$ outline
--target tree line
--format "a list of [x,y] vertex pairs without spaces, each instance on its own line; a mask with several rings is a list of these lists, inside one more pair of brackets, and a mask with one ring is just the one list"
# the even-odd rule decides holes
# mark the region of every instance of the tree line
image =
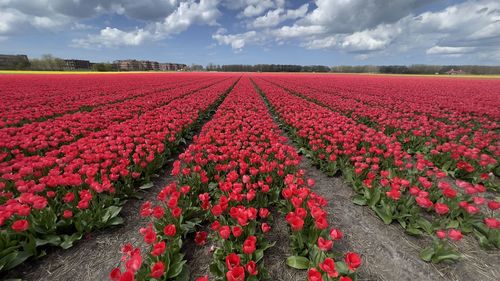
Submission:
[[500,66],[469,65],[433,65],[415,64],[410,66],[400,65],[388,65],[376,66],[372,65],[354,66],[337,66],[331,67],[331,72],[340,73],[372,73],[395,74],[443,74],[451,70],[461,70],[465,73],[470,74],[484,74],[482,75],[500,74]]
[[[468,65],[433,65],[415,64],[407,66],[405,65],[383,65],[379,66],[373,65],[351,66],[345,65],[328,67],[330,66],[316,65],[307,66],[297,65],[267,64],[247,65],[242,64],[220,65],[210,63],[205,68],[206,71],[244,72],[323,72],[346,73],[371,73],[394,74],[443,74],[451,70],[461,70],[465,73],[470,74],[500,74],[500,66]],[[204,69],[200,64],[190,70],[200,71]]]
[[[237,64],[221,65],[210,63],[205,66],[198,64],[193,64],[187,67],[187,71],[213,71],[236,72],[322,72],[345,73],[371,73],[394,74],[443,74],[451,70],[460,70],[467,74],[481,74],[485,75],[500,74],[500,66],[468,65],[427,65],[423,64],[401,65],[383,65],[379,66],[373,65],[362,65],[358,66],[342,65],[337,66],[311,65],[307,66],[290,64],[257,64],[253,65],[243,64]],[[67,68],[64,60],[49,54],[46,54],[39,58],[28,60],[30,61],[21,60],[18,62],[13,62],[9,68],[16,69],[25,69],[46,71],[50,70],[55,71],[59,71],[66,70]],[[92,65],[92,71],[117,71],[117,66],[111,63],[96,63]]]

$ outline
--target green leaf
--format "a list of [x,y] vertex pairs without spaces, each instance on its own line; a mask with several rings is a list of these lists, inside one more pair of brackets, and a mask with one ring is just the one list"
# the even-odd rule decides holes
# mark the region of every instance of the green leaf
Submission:
[[433,257],[432,262],[435,263],[439,263],[439,262],[447,260],[452,261],[456,261],[460,259],[461,257],[462,256],[458,253],[451,253],[451,252],[449,253],[436,256]]
[[299,256],[291,256],[287,258],[286,264],[291,267],[297,269],[303,270],[304,269],[308,269],[310,264],[309,260],[307,258]]
[[17,266],[25,261],[30,257],[32,256],[32,254],[26,251],[21,251],[19,252],[18,252],[15,258],[7,265],[2,269],[6,270],[11,269]]
[[103,216],[101,221],[104,223],[106,223],[117,216],[120,212],[122,209],[122,207],[115,206],[111,206],[107,208]]
[[215,275],[216,276],[222,276],[223,274],[224,273],[220,271],[217,264],[215,263],[211,263],[213,264],[210,264],[209,268],[211,273]]
[[353,197],[352,202],[357,205],[364,206],[368,203],[367,202],[366,198],[364,198],[364,197],[360,195],[357,195]]
[[180,274],[179,274],[175,280],[178,281],[189,281],[190,279],[190,272],[188,266],[187,266],[184,264],[182,268],[182,270]]
[[144,190],[149,189],[155,185],[151,182],[150,182],[148,183],[147,183],[139,187],[139,189]]
[[425,248],[419,255],[421,259],[427,262],[430,262],[432,258],[433,257],[435,252],[433,247],[432,246],[428,246],[430,247]]
[[254,260],[255,262],[259,262],[263,257],[264,255],[264,251],[261,249],[259,249],[255,251],[254,254]]
[[433,233],[433,230],[431,222],[423,218],[418,218],[416,221],[417,225],[421,227],[426,233],[431,234]]
[[391,224],[393,217],[392,219],[392,215],[387,213],[385,208],[381,207],[374,207],[373,209],[377,214],[383,221],[384,223],[388,225]]
[[340,274],[345,275],[349,274],[350,273],[348,267],[346,263],[342,261],[337,261],[339,262],[335,262],[335,265],[336,269]]
[[15,260],[19,252],[20,251],[15,251],[5,256],[0,259],[0,270],[7,269],[12,261]]
[[167,279],[170,279],[176,277],[181,273],[186,262],[186,260],[182,260],[183,255],[179,258],[178,256],[170,265],[170,267],[168,270]]
[[450,221],[447,227],[448,228],[458,228],[459,226],[459,222],[455,220],[451,220],[453,221]]
[[406,230],[407,233],[415,236],[418,236],[422,234],[422,231],[412,226],[409,226]]
[[372,188],[370,193],[369,191],[370,196],[369,201],[368,203],[370,207],[374,207],[379,201],[381,197],[381,190],[378,188]]
[[82,234],[76,233],[72,235],[62,235],[63,241],[60,245],[61,248],[66,249],[72,247],[74,242],[79,240],[82,238]]
[[474,233],[476,237],[479,241],[480,246],[483,248],[488,249],[492,248],[491,245],[491,244],[488,240],[488,238],[479,231],[478,230],[474,230]]
[[42,246],[48,244],[55,246],[57,246],[61,243],[61,239],[59,236],[55,235],[50,235],[43,238],[36,238],[36,247]]
[[116,217],[112,218],[112,219],[108,221],[107,226],[111,226],[120,225],[124,223],[124,219],[121,217]]

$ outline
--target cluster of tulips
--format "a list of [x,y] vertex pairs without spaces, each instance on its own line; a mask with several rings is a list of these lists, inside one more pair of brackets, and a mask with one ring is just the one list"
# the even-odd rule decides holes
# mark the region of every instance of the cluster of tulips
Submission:
[[238,79],[234,76],[230,77],[217,77],[218,81],[206,81],[203,87],[192,85],[184,87],[182,93],[165,92],[164,95],[173,97],[158,98],[162,93],[151,94],[152,101],[166,103],[145,112],[137,112],[132,118],[111,124],[107,127],[94,132],[90,132],[71,143],[48,149],[39,155],[26,155],[22,152],[12,153],[15,157],[0,164],[0,252],[4,258],[0,259],[0,270],[6,270],[19,264],[30,257],[43,255],[43,249],[39,246],[50,245],[68,248],[85,233],[100,228],[121,223],[122,219],[118,216],[124,198],[137,194],[138,186],[149,182],[151,175],[162,166],[169,155],[182,143],[183,139],[221,100]]
[[[283,78],[281,80],[273,81],[307,98],[320,103],[357,121],[384,133],[396,136],[406,150],[413,154],[418,153],[423,154],[437,166],[455,178],[483,184],[489,188],[498,189],[494,179],[500,175],[500,148],[498,128],[498,109],[495,114],[489,111],[492,106],[498,108],[500,104],[497,100],[491,100],[491,95],[482,93],[472,95],[467,91],[458,91],[462,94],[451,99],[442,100],[443,96],[448,96],[453,91],[449,86],[456,87],[455,81],[444,80],[440,81],[440,86],[435,87],[433,91],[425,93],[426,97],[419,100],[418,92],[421,96],[422,90],[415,90],[412,84],[418,83],[419,79],[405,80],[406,91],[396,92],[381,87],[369,90],[356,84],[340,88],[324,86],[316,80]],[[465,99],[473,105],[474,111],[454,108],[457,100]],[[488,81],[469,81],[475,87],[475,91],[488,87],[496,87]],[[392,86],[397,88],[399,79],[388,78]],[[479,105],[484,105],[484,110],[477,112]],[[327,81],[331,84],[331,79],[323,79],[319,81]],[[413,89],[417,94],[407,93]]]
[[[317,165],[331,175],[341,171],[348,182],[352,184],[358,194],[353,200],[357,204],[370,206],[385,223],[398,222],[409,234],[416,235],[426,234],[433,235],[439,230],[453,229],[462,233],[473,233],[485,248],[498,248],[500,244],[499,202],[487,192],[486,187],[479,183],[474,184],[463,180],[452,181],[446,173],[421,153],[409,154],[396,137],[374,129],[337,112],[293,94],[261,77],[256,77],[255,81],[270,104],[286,125],[304,153],[313,159]],[[459,258],[457,253],[451,255],[452,249],[436,251],[437,243],[429,260],[440,261],[445,257],[451,259]]]
[[[300,157],[293,147],[286,144],[286,139],[270,115],[264,102],[254,89],[248,78],[244,76],[220,106],[212,120],[205,124],[186,151],[174,163],[172,171],[175,181],[164,187],[157,196],[157,202],[145,202],[140,211],[141,216],[150,217],[152,221],[140,230],[145,243],[149,245],[145,253],[129,244],[122,247],[123,256],[119,266],[110,272],[110,280],[117,281],[146,280],[150,278],[160,280],[187,279],[188,270],[181,245],[191,237],[199,246],[210,242],[213,259],[210,266],[211,278],[233,281],[268,279],[268,274],[263,263],[264,252],[274,245],[267,240],[267,233],[272,232],[273,210],[279,211],[289,224],[292,256],[287,259],[287,264],[297,269],[308,269],[308,280],[353,280],[362,261],[356,253],[347,253],[342,257],[334,256],[331,251],[335,241],[342,238],[342,231],[329,227],[326,211],[322,208],[329,202],[311,190],[315,180],[304,178],[304,171],[299,170]],[[200,281],[209,280],[208,276],[194,276]]]
[[[9,127],[0,129],[0,161],[7,162],[11,159],[16,158],[21,154],[25,156],[35,155],[43,155],[48,151],[59,148],[63,144],[71,143],[94,132],[102,130],[114,125],[136,117],[144,113],[163,106],[174,100],[182,97],[193,92],[220,82],[220,78],[207,81],[200,81],[195,85],[185,85],[181,84],[172,89],[163,91],[156,91],[142,96],[133,98],[123,102],[104,105],[96,108],[90,111],[82,111],[47,120],[43,122],[35,122],[19,127]],[[8,163],[10,166],[15,160]]]
[[144,95],[154,91],[170,89],[179,86],[195,82],[199,79],[203,80],[203,75],[193,80],[191,76],[185,74],[168,77],[153,74],[149,75],[128,74],[119,76],[111,75],[92,76],[84,75],[46,75],[42,76],[34,75],[20,75],[4,76],[0,82],[0,93],[2,97],[0,127],[21,126],[26,123],[47,120],[51,118],[84,110],[89,110],[99,106],[116,103]]

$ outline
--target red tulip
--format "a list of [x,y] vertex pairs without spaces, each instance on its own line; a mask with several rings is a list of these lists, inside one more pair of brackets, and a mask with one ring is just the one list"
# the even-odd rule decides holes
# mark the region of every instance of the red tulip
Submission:
[[240,258],[237,254],[233,253],[230,253],[226,258],[226,265],[229,270],[231,270],[235,267],[239,266],[240,264]]
[[159,278],[165,273],[165,268],[164,264],[160,261],[157,261],[153,266],[151,270],[151,277],[158,279]]
[[338,272],[336,271],[335,266],[334,260],[330,258],[326,258],[323,262],[319,264],[319,266],[321,269],[322,270],[328,274],[328,276],[334,278],[338,276]]
[[361,264],[361,258],[355,253],[350,252],[348,253],[347,253],[344,260],[348,266],[348,267],[350,270],[354,270],[360,266]]
[[243,252],[249,255],[250,255],[255,251],[256,247],[256,241],[257,241],[256,237],[252,235],[253,236],[250,236],[244,241],[243,246]]
[[332,248],[333,244],[333,241],[331,240],[324,239],[323,237],[319,237],[317,242],[318,244],[319,249],[323,251],[328,251]]
[[228,281],[244,281],[245,279],[245,272],[243,268],[244,267],[238,266],[236,267],[235,267],[226,273],[226,277]]
[[169,237],[172,237],[176,235],[176,226],[173,224],[169,224],[164,227],[164,231],[163,229],[165,235]]
[[246,269],[249,274],[254,276],[258,274],[257,263],[256,265],[255,261],[249,261],[245,266]]
[[308,281],[323,281],[323,279],[321,273],[315,268],[310,268],[308,272]]
[[458,241],[462,239],[462,234],[460,230],[452,229],[451,228],[448,232],[448,236],[453,240]]
[[27,230],[29,227],[29,222],[27,220],[23,219],[22,220],[18,220],[13,223],[11,227],[14,231],[18,232],[22,232]]
[[194,240],[197,245],[204,245],[206,243],[206,239],[208,235],[208,233],[204,231],[198,231],[200,232],[196,232]]

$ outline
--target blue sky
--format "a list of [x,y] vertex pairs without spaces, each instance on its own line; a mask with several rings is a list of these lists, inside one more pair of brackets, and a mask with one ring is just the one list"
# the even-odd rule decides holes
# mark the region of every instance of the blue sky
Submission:
[[461,1],[439,0],[292,0],[77,0],[0,0],[0,53],[22,53],[34,58],[47,53],[64,58],[88,59],[92,61],[110,61],[130,58],[156,60],[162,62],[231,64],[236,63],[251,64],[264,63],[341,65],[386,64],[500,64],[500,0],[469,0]]

